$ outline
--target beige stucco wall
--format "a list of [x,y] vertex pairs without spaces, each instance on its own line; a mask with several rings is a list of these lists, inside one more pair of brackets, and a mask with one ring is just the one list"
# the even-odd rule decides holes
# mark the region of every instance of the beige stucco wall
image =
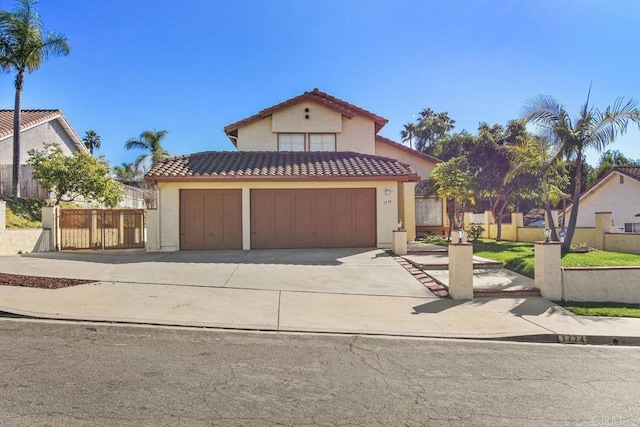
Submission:
[[[375,122],[369,118],[358,116],[352,118],[344,117],[339,113],[313,102],[303,102],[277,112],[261,120],[243,126],[238,129],[237,151],[278,151],[277,133],[336,133],[336,151],[350,151],[368,154],[375,154]],[[309,108],[309,119],[305,119],[304,108]]]
[[423,158],[416,156],[394,147],[379,141],[375,141],[375,154],[379,156],[387,157],[396,159],[403,163],[409,164],[418,174],[422,180],[426,179],[431,174],[436,164]]
[[356,116],[350,119],[346,117],[342,117],[343,125],[343,131],[336,136],[337,151],[348,151],[374,155],[375,153],[375,124],[373,120],[364,117]]
[[[376,188],[377,247],[388,248],[392,246],[393,238],[392,231],[397,228],[398,212],[398,193],[396,181],[320,181],[298,182],[237,182],[159,182],[158,187],[158,230],[157,247],[148,250],[167,251],[174,251],[179,250],[179,235],[180,189],[243,189],[243,249],[250,249],[250,199],[249,195],[251,189],[348,188]],[[155,237],[151,235],[153,229],[148,221],[148,241],[155,241]],[[384,194],[386,189],[391,191],[389,195]]]
[[610,251],[630,253],[640,254],[640,234],[632,234],[628,233],[624,234],[618,233],[608,233],[604,235],[604,244],[605,250]]
[[631,303],[636,304],[640,303],[640,268],[635,267],[619,267],[617,268],[564,268],[563,273],[563,289],[564,299],[570,301],[597,302],[608,302]]
[[271,131],[272,121],[272,117],[269,116],[256,122],[251,123],[238,129],[238,134],[237,147],[238,151],[278,151],[277,134]]
[[[66,155],[69,155],[77,150],[73,142],[64,130],[56,120],[52,120],[21,132],[21,141],[20,156],[21,164],[26,164],[28,157],[28,151],[32,149],[42,149],[45,143],[55,143],[59,144]],[[12,164],[13,148],[13,135],[0,140],[0,164]]]
[[581,201],[579,206],[577,224],[578,227],[595,227],[595,212],[611,212],[613,224],[611,232],[624,232],[624,223],[640,222],[639,218],[634,216],[640,212],[640,182],[627,176],[624,176],[624,183],[620,184],[620,174],[614,173],[607,178],[592,192],[586,195]]
[[[314,102],[304,101],[285,109],[273,113],[272,118],[272,131],[278,133],[338,133],[342,132],[342,114],[336,111],[323,106]],[[310,110],[305,113],[305,109]],[[309,118],[304,118],[307,114]]]
[[0,232],[0,255],[6,255],[22,253],[39,252],[50,251],[50,230],[42,229],[8,229],[4,232]]
[[[375,124],[372,120],[365,117],[356,116],[350,119],[337,112],[312,102],[304,102],[278,112],[261,120],[238,128],[237,151],[278,151],[278,133],[336,133],[336,151],[353,151],[357,153],[375,154]],[[304,108],[309,108],[310,119],[304,119]],[[306,141],[307,146],[310,141]]]

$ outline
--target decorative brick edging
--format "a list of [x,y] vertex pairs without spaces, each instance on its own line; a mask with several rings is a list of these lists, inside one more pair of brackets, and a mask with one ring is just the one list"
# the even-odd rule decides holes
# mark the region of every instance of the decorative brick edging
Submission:
[[449,294],[447,288],[439,284],[430,276],[423,271],[416,267],[411,263],[405,259],[400,256],[392,254],[393,259],[410,273],[428,289],[436,296],[441,298],[445,298],[449,297]]

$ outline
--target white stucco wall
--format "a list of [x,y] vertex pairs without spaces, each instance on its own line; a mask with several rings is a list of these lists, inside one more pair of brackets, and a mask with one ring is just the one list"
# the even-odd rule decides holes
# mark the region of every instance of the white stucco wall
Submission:
[[567,268],[563,270],[563,291],[564,299],[569,301],[590,302],[612,302],[636,304],[640,303],[640,268],[634,267],[619,267],[615,268]]
[[[391,248],[393,240],[393,230],[397,229],[398,211],[398,198],[397,185],[395,181],[323,181],[301,182],[277,182],[273,181],[253,182],[231,181],[233,182],[158,182],[158,213],[157,228],[159,235],[158,239],[151,235],[154,226],[148,226],[148,241],[158,243],[156,248],[149,247],[149,250],[166,251],[174,251],[179,250],[179,237],[180,189],[243,189],[243,244],[245,249],[249,249],[250,237],[250,202],[249,193],[251,189],[275,189],[348,188],[376,188],[376,211],[377,247]],[[388,195],[384,194],[386,189],[392,192]]]
[[601,184],[590,193],[585,196],[580,202],[577,223],[577,227],[595,227],[595,212],[611,212],[613,224],[611,232],[624,232],[624,223],[640,222],[640,217],[635,217],[636,214],[640,213],[640,182],[627,176],[624,176],[624,183],[620,183],[620,174],[613,173],[601,183]]
[[[349,151],[375,155],[375,124],[373,120],[365,117],[357,116],[350,119],[335,111],[313,102],[301,102],[256,122],[238,128],[238,139],[236,143],[238,151],[278,151],[277,133],[336,133],[336,151]],[[309,114],[310,118],[305,120],[305,114]],[[304,112],[305,108],[309,108],[309,113]]]
[[[21,132],[21,147],[20,154],[21,164],[26,164],[28,157],[28,151],[32,149],[42,149],[45,143],[55,143],[59,144],[66,155],[69,155],[77,150],[73,142],[68,135],[56,120],[51,120]],[[13,135],[0,140],[0,164],[12,164],[13,148]]]

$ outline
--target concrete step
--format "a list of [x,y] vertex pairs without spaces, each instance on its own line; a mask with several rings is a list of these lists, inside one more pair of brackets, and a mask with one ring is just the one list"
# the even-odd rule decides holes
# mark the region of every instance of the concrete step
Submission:
[[474,298],[480,298],[484,297],[491,298],[518,298],[537,297],[541,296],[539,288],[534,287],[529,288],[513,289],[474,289]]

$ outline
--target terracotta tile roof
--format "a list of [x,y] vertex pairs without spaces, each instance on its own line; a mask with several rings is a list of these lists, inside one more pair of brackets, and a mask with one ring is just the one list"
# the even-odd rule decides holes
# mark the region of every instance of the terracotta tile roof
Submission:
[[392,147],[399,149],[410,154],[421,158],[437,164],[443,162],[441,160],[429,155],[413,149],[387,138],[383,137],[379,135],[376,135],[376,141],[381,142]]
[[640,166],[620,166],[618,167],[614,167],[613,171],[616,171],[633,178],[640,180]]
[[313,101],[339,112],[343,115],[350,118],[358,115],[362,115],[371,118],[375,123],[376,134],[388,121],[388,120],[380,116],[323,92],[316,88],[311,91],[307,92],[278,104],[262,110],[254,115],[229,125],[224,128],[225,133],[229,135],[234,135],[238,128],[253,122],[267,117],[277,111],[303,101]]
[[210,151],[185,155],[164,160],[156,164],[144,177],[148,180],[179,180],[199,178],[204,179],[244,179],[277,178],[299,179],[371,178],[406,180],[418,180],[417,173],[408,165],[390,158],[351,152],[220,152]]
[[[51,120],[57,120],[58,122],[66,132],[78,151],[89,153],[89,151],[80,138],[59,109],[37,109],[33,110],[22,110],[21,130],[23,131],[29,128]],[[0,140],[13,135],[13,114],[14,110],[0,109]]]
[[[36,125],[62,115],[61,110],[38,109],[40,110],[22,110],[21,129],[25,129]],[[13,134],[13,116],[14,110],[0,109],[0,138],[4,138]]]

